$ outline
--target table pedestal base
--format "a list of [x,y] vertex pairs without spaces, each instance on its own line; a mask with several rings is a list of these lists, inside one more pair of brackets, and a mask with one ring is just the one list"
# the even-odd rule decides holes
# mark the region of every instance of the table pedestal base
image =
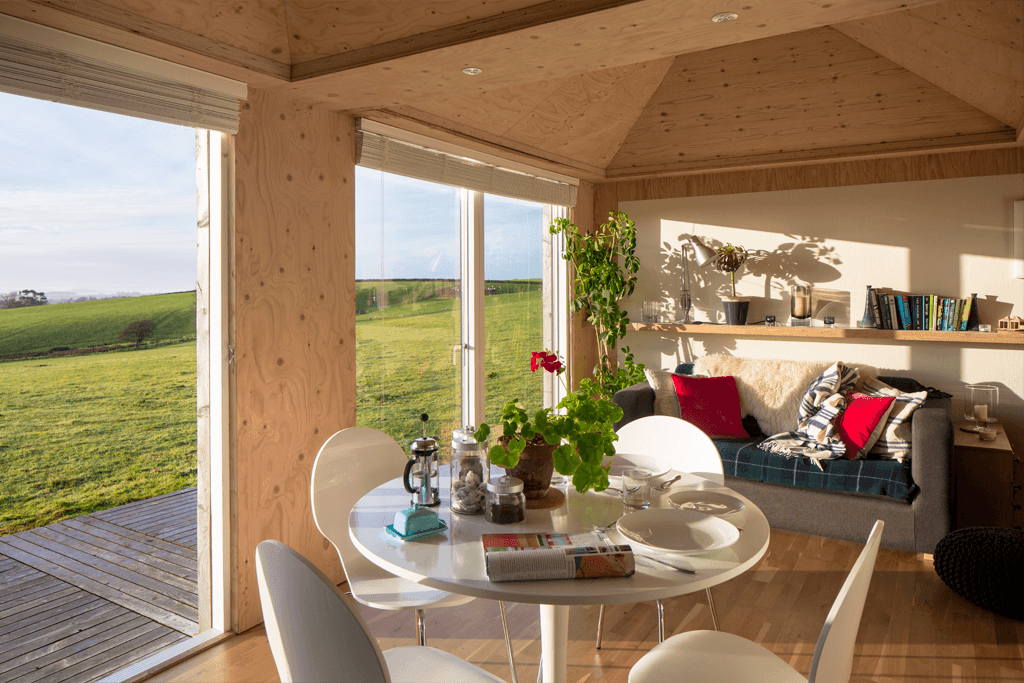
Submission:
[[540,607],[540,618],[542,649],[542,679],[544,683],[565,683],[567,676],[567,655],[569,607],[564,605],[542,605]]

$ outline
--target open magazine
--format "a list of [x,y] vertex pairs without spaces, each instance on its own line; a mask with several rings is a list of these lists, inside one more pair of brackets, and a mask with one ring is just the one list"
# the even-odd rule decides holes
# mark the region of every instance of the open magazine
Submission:
[[511,581],[617,577],[632,576],[635,572],[635,561],[629,545],[607,545],[600,543],[584,544],[591,540],[588,534],[581,538],[564,534],[483,534],[482,539],[485,555],[485,565],[489,581]]

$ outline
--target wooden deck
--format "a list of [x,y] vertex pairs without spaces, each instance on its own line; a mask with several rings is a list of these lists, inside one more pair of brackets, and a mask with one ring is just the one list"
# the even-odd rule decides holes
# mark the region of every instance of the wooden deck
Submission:
[[198,607],[197,586],[196,489],[192,488],[0,538],[0,682],[90,682],[197,633]]

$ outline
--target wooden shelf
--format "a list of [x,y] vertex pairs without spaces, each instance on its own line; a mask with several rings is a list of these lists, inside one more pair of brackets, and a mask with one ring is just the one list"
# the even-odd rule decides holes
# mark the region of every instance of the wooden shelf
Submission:
[[642,332],[659,332],[692,336],[705,336],[716,335],[738,337],[787,338],[809,340],[860,340],[941,342],[959,344],[971,344],[1024,346],[1024,332],[952,332],[896,330],[881,330],[865,328],[783,327],[766,327],[762,325],[750,325],[742,326],[707,324],[687,325],[672,323],[630,323],[631,329]]

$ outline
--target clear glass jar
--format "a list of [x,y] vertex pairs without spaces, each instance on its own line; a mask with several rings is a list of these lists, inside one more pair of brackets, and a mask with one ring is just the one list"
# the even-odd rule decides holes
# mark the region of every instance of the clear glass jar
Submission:
[[472,436],[476,430],[472,425],[454,429],[451,447],[450,472],[451,490],[450,505],[452,512],[471,515],[484,513],[490,466],[487,454],[487,442],[480,443]]
[[487,492],[485,512],[485,517],[488,522],[499,524],[512,524],[525,520],[526,500],[523,491],[523,481],[517,478],[506,475],[490,479],[487,484]]

